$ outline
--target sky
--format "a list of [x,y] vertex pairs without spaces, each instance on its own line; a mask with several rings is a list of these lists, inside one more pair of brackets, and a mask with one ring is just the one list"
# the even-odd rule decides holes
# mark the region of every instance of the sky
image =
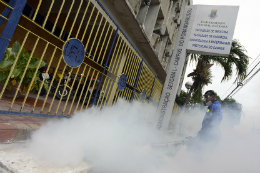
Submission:
[[[258,0],[205,0],[193,0],[193,5],[221,5],[240,6],[239,12],[234,35],[233,39],[238,39],[242,45],[246,48],[248,54],[251,58],[250,63],[260,54],[260,45],[257,43],[260,39],[259,29],[260,27],[260,19],[259,12],[260,1]],[[258,105],[258,99],[260,95],[258,92],[260,85],[260,72],[244,87],[237,93],[234,97],[237,101],[243,105],[243,110],[249,114],[253,116],[253,114],[248,112],[256,110]],[[227,82],[221,82],[224,72],[220,66],[215,65],[211,68],[213,77],[212,84],[205,87],[203,91],[211,90],[211,89],[217,92],[223,100],[236,86],[236,83],[226,94],[226,92],[232,85],[235,80],[235,72],[231,80]],[[195,69],[196,64],[189,63],[186,73],[186,76]],[[191,78],[185,77],[184,84],[188,81],[192,81]],[[183,84],[183,89],[186,90],[185,86]]]

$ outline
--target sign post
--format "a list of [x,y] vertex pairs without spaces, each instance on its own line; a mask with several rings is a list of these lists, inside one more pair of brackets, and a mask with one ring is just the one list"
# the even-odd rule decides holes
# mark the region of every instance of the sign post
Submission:
[[236,22],[239,7],[221,6],[193,5],[195,6],[186,6],[183,15],[181,23],[176,40],[174,50],[171,59],[170,66],[168,70],[167,75],[161,96],[159,103],[155,120],[156,126],[157,129],[166,131],[168,128],[172,113],[179,84],[185,60],[186,56],[186,53],[192,53],[208,55],[212,55],[227,56],[229,55]]

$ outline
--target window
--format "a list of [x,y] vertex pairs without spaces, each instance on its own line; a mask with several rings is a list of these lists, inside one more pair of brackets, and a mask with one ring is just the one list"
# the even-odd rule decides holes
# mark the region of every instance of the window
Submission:
[[45,29],[49,31],[49,32],[53,32],[52,31],[54,24],[53,22],[48,19],[45,26]]
[[[103,60],[103,63],[102,60],[103,57],[100,56],[98,61],[98,57],[99,55],[98,52],[95,56],[93,51],[92,51],[90,56],[87,55],[89,55],[89,51],[91,50],[87,49],[86,52],[86,56],[91,59],[95,61],[95,62],[103,66],[104,68],[106,61],[106,59]],[[108,62],[106,69],[109,69],[109,64]],[[102,65],[101,63],[102,62]]]
[[26,4],[24,8],[23,13],[24,15],[31,19],[32,18],[32,14],[34,10],[33,7],[29,6],[31,5]]
[[45,19],[45,16],[38,12],[37,16],[36,14],[35,22],[41,26],[42,26]]
[[61,28],[57,26],[56,27],[54,31],[54,35],[58,37],[59,37],[61,32]]
[[9,3],[11,1],[9,0],[2,0],[6,3]]
[[65,41],[66,41],[68,37],[68,33],[65,31],[63,31],[63,33],[61,39]]

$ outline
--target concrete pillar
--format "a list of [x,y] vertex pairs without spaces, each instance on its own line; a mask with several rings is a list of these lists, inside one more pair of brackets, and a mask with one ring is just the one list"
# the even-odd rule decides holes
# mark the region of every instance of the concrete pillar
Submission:
[[151,5],[148,10],[148,11],[144,24],[145,28],[145,32],[149,40],[151,40],[152,34],[154,29],[158,14],[160,8],[160,4],[156,5]]
[[131,7],[135,14],[136,16],[139,12],[139,10],[142,3],[142,0],[128,0],[129,3]]
[[160,35],[159,35],[155,33],[153,33],[151,38],[151,42],[150,40],[151,45],[155,51],[157,45],[159,42]]
[[143,5],[142,5],[139,10],[139,12],[137,16],[137,20],[138,20],[140,25],[143,27],[144,25],[144,21],[145,23],[146,16],[148,12],[149,6]]
[[166,46],[168,40],[168,36],[163,36],[162,39],[160,47],[158,50],[158,57],[161,62],[163,59]]
[[185,76],[186,73],[186,69],[188,64],[188,59],[190,58],[186,57],[185,63],[183,69],[182,74],[179,85],[177,92],[178,97],[179,96],[181,92],[181,90]]
[[[165,35],[166,30],[167,26],[169,26],[170,21],[169,23],[169,21],[171,17],[171,13],[173,6],[173,1],[171,1],[169,5],[169,7],[170,8],[166,9],[165,10],[167,10],[167,14],[165,16],[164,22],[161,28],[161,31],[162,35]],[[163,10],[164,11],[164,9],[161,9]]]

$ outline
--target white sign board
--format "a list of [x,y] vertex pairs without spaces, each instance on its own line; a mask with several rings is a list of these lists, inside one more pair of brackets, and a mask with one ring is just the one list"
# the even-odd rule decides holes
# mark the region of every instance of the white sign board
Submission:
[[193,24],[190,37],[189,43],[187,48],[187,52],[190,53],[202,54],[207,55],[211,55],[228,56],[230,52],[231,46],[239,8],[238,6],[208,6],[205,5],[201,6],[197,6],[197,10]]
[[[187,50],[190,52],[209,55],[228,55],[230,51],[230,48],[233,37],[237,14],[238,12],[238,7],[216,6],[186,6],[183,14],[181,23],[176,40],[174,49],[170,64],[158,107],[156,116],[155,121],[157,129],[167,131],[171,117],[174,104],[186,56]],[[224,47],[224,49],[218,49],[215,47]],[[222,42],[230,42],[228,43],[222,44]],[[197,38],[197,41],[192,40]],[[203,45],[201,46],[194,46],[196,45]],[[200,40],[206,40],[204,41],[198,41]]]

